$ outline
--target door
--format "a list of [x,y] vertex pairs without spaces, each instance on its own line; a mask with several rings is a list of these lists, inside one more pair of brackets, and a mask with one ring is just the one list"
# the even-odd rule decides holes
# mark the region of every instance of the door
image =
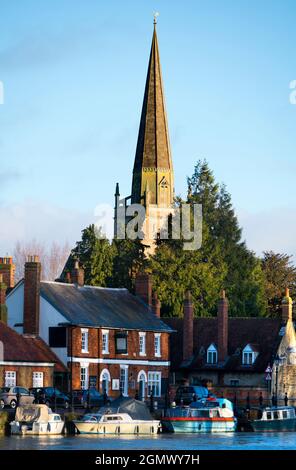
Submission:
[[145,379],[145,375],[142,373],[139,378],[139,399],[143,401],[144,401],[145,397],[145,383],[146,383]]

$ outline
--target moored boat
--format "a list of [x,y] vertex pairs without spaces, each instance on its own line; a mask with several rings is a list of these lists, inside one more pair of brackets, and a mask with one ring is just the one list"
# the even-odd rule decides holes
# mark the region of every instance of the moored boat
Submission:
[[51,412],[53,411],[45,405],[28,405],[26,406],[19,406],[16,410],[15,420],[10,423],[11,429],[11,434],[24,435],[46,435],[50,434],[57,435],[62,433],[64,426],[64,422],[59,414]]
[[193,403],[189,406],[185,406],[175,407],[168,410],[165,417],[162,418],[162,425],[163,429],[169,432],[182,433],[200,433],[233,432],[236,430],[237,422],[233,412],[232,404],[229,400],[223,399],[216,399],[216,400],[197,402]]
[[296,431],[296,418],[295,409],[290,406],[283,406],[281,407],[268,407],[261,409],[254,410],[250,410],[248,422],[250,426],[253,431],[268,431],[272,432],[281,431]]
[[125,434],[133,434],[137,435],[144,434],[157,434],[160,427],[160,420],[148,420],[134,419],[127,413],[107,413],[109,412],[101,414],[97,413],[86,414],[81,420],[75,420],[74,423],[80,434],[112,434],[116,435]]

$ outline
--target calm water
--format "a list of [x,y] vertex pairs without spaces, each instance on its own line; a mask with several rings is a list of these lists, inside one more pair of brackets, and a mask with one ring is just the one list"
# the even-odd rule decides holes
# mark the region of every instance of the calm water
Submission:
[[188,450],[209,450],[213,449],[220,450],[238,449],[245,450],[296,450],[296,433],[228,433],[216,435],[215,434],[187,435],[164,434],[153,437],[140,437],[132,436],[128,437],[88,436],[76,435],[78,436],[43,436],[39,437],[35,436],[20,436],[0,437],[0,450],[16,450],[20,449],[51,450],[69,450],[73,449],[88,450],[109,450],[113,449],[158,450],[156,449],[167,450],[179,449]]

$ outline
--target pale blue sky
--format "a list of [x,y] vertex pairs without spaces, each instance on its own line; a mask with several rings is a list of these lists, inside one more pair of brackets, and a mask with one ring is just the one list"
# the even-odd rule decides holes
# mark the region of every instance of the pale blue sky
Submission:
[[296,106],[289,103],[289,83],[296,78],[296,4],[294,0],[210,0],[206,1],[142,0],[107,0],[54,0],[41,2],[36,0],[2,0],[0,19],[0,80],[4,83],[5,101],[0,107],[0,248],[3,253],[10,252],[16,239],[67,240],[71,243],[79,238],[81,229],[92,220],[96,204],[113,202],[115,182],[119,181],[122,195],[130,194],[131,177],[153,26],[153,11],[159,11],[158,34],[170,130],[177,194],[185,194],[186,176],[191,174],[197,158],[206,158],[219,181],[226,183],[238,213],[248,245],[259,253],[264,248],[296,254],[296,227],[295,142]]

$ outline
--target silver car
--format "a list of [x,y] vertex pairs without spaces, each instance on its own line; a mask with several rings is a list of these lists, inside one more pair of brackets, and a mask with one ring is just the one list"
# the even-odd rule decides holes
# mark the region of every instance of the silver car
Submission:
[[2,410],[5,406],[9,406],[14,409],[15,409],[18,404],[21,405],[32,404],[36,398],[25,388],[21,387],[0,387],[0,407]]

